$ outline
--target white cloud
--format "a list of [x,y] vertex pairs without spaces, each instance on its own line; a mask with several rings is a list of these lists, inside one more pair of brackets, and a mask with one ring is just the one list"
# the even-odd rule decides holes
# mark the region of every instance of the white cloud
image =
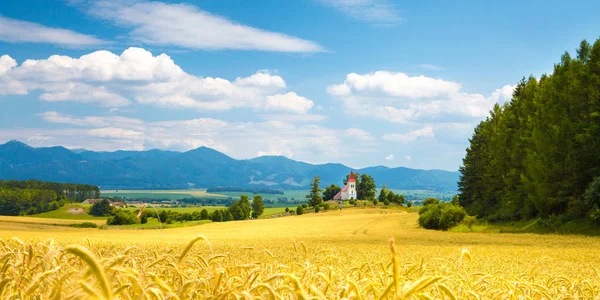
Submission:
[[413,160],[412,159],[411,156],[405,156],[405,159],[409,161]]
[[133,1],[127,2],[107,0],[94,2],[86,11],[99,18],[110,20],[116,24],[131,29],[129,34],[131,38],[145,44],[177,46],[182,48],[216,50],[220,49],[253,50],[288,52],[319,52],[325,50],[315,42],[306,40],[281,33],[267,31],[237,23],[221,16],[214,15],[188,4],[170,4],[159,2]]
[[435,70],[433,71],[440,70],[445,70],[445,68],[431,64],[421,64],[420,67],[427,70]]
[[506,85],[501,88],[496,90],[491,94],[490,99],[491,100],[496,103],[504,103],[508,102],[512,99],[512,95],[516,86],[516,85]]
[[265,107],[266,110],[277,110],[288,111],[297,113],[301,114],[305,114],[314,106],[314,102],[304,97],[299,96],[294,92],[290,92],[286,94],[278,94],[270,96],[267,96],[267,103]]
[[427,126],[420,129],[414,130],[407,133],[393,134],[387,134],[383,136],[384,140],[401,142],[404,143],[414,142],[418,139],[429,138],[434,138],[435,136],[432,126]]
[[394,155],[391,154],[385,157],[385,159],[389,161],[393,160],[394,159]]
[[334,8],[346,15],[352,18],[377,25],[389,26],[398,24],[403,19],[399,16],[399,12],[391,2],[387,0],[318,0],[323,4]]
[[312,101],[293,92],[283,94],[279,93],[287,87],[283,78],[264,70],[259,71],[247,77],[239,77],[232,81],[220,78],[194,76],[185,72],[168,56],[164,54],[153,56],[150,52],[140,48],[128,48],[120,56],[107,51],[96,51],[78,58],[54,55],[46,59],[34,60],[28,59],[19,66],[7,55],[0,57],[0,94],[26,94],[32,91],[41,91],[40,99],[46,101],[76,101],[114,108],[130,105],[133,100],[139,103],[169,108],[189,108],[199,110],[226,110],[238,107],[258,109],[281,110],[297,113],[305,113],[315,105]]
[[373,73],[363,74],[349,73],[343,83],[329,86],[327,92],[343,103],[347,115],[372,117],[399,123],[426,123],[455,122],[459,120],[476,120],[485,117],[496,102],[504,99],[513,87],[507,86],[495,91],[489,98],[479,94],[469,94],[461,91],[461,87],[459,83],[422,76],[409,76],[403,73],[393,73],[385,71],[378,71]]
[[14,59],[7,55],[4,55],[0,56],[0,75],[4,74],[5,73],[11,69],[17,66],[17,62]]
[[92,129],[88,131],[89,135],[104,138],[127,139],[138,139],[143,138],[143,133],[141,132],[113,127],[105,127],[103,128]]
[[359,140],[366,141],[374,140],[374,139],[371,135],[371,134],[364,130],[357,128],[350,128],[345,130],[345,133],[347,137],[354,138]]
[[98,116],[89,116],[78,118],[70,115],[66,115],[53,111],[49,111],[36,115],[48,122],[60,124],[66,124],[91,127],[117,127],[140,130],[140,126],[144,123],[142,120],[117,116],[100,117]]
[[73,47],[90,46],[104,44],[106,42],[93,36],[87,35],[64,29],[46,27],[42,25],[30,22],[17,20],[0,16],[0,40],[5,42],[16,43],[30,42],[35,43],[47,43]]

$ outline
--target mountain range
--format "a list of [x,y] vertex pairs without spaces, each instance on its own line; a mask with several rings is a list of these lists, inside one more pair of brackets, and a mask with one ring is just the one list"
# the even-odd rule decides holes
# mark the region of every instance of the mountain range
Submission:
[[0,145],[0,179],[14,179],[19,180],[34,179],[47,181],[80,183],[97,185],[104,189],[165,189],[204,188],[218,186],[249,187],[269,187],[275,189],[303,189],[308,187],[311,177],[321,176],[321,187],[334,183],[340,186],[345,175],[352,171],[371,175],[379,187],[385,183],[389,188],[417,190],[456,191],[459,173],[440,170],[420,170],[401,167],[391,168],[381,166],[353,169],[340,163],[313,164],[297,161],[281,156],[263,156],[251,159],[237,160],[213,149],[202,147],[184,152],[166,151],[160,150],[99,152],[80,149],[72,150],[60,146],[35,148],[18,141],[11,141]]

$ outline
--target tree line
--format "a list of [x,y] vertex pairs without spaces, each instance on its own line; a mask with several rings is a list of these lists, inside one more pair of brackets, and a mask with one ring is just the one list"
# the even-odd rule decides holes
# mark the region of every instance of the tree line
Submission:
[[68,202],[80,202],[88,198],[99,197],[100,194],[98,186],[89,185],[64,183],[48,182],[33,180],[22,181],[14,180],[0,180],[0,215],[9,215],[13,216],[20,215],[30,215],[58,209]]
[[580,44],[575,58],[567,52],[563,54],[559,63],[555,65],[551,75],[542,75],[538,80],[532,76],[519,82],[514,91],[510,102],[495,105],[486,119],[477,125],[460,168],[459,201],[469,214],[494,220],[514,220],[534,218],[546,219],[560,217],[562,222],[588,217],[598,210],[600,197],[585,196],[595,194],[589,191],[590,185],[600,174],[600,38],[592,46],[585,39]]

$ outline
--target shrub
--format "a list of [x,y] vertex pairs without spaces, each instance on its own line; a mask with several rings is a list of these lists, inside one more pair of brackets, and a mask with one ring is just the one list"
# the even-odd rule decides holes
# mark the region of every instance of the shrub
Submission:
[[421,227],[428,229],[439,229],[439,223],[441,216],[441,209],[439,205],[430,205],[427,207],[423,207],[419,212],[419,217],[418,222]]
[[121,209],[118,209],[114,214],[114,216],[108,218],[107,223],[107,225],[127,225],[134,224],[138,223],[138,219],[136,217],[133,212]]
[[95,228],[99,227],[94,223],[90,222],[84,222],[80,224],[73,224],[69,225],[70,227],[81,228]]
[[285,210],[285,212],[289,212],[290,211],[288,207],[286,207]]
[[298,205],[296,210],[296,214],[298,215],[302,215],[303,213],[303,209],[304,209],[303,205]]
[[307,203],[303,203],[302,206],[303,208],[307,208],[308,206],[308,204]]
[[590,207],[594,207],[595,206],[600,207],[600,177],[596,177],[586,190],[584,196],[585,203]]
[[436,229],[447,230],[452,227],[455,226],[463,220],[466,215],[465,211],[462,207],[453,205],[448,203],[441,203],[435,204],[429,203],[428,205],[424,206],[419,209],[419,217],[418,222],[421,227],[428,229]]
[[537,224],[541,227],[546,229],[552,232],[556,232],[562,223],[561,219],[557,216],[553,214],[554,215],[550,215],[543,218],[538,218],[537,220]]
[[464,217],[463,222],[469,229],[470,230],[472,231],[472,227],[476,222],[476,217],[478,216],[470,216],[468,215]]
[[463,220],[466,215],[465,211],[462,207],[453,205],[443,205],[441,217],[439,221],[438,228],[442,230],[447,230],[450,228],[455,226]]
[[383,202],[385,206],[389,206],[390,205],[390,201],[386,198]]
[[107,216],[111,214],[112,208],[110,205],[111,203],[109,200],[105,199],[102,200],[92,205],[89,214],[96,216],[102,217],[103,216]]
[[410,201],[407,203],[407,207],[409,208],[412,207],[413,203],[414,202]]
[[440,200],[436,198],[426,198],[423,202],[423,206],[426,206],[432,204],[439,204],[440,202]]
[[326,211],[330,209],[330,204],[329,203],[325,203],[323,206],[324,210]]
[[317,214],[320,210],[320,206],[318,205],[314,207],[315,214],[316,212]]

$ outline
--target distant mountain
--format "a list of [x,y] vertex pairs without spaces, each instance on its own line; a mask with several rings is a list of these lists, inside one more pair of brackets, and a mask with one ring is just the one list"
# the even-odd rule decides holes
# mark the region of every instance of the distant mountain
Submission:
[[374,177],[379,186],[386,182],[388,187],[398,189],[416,189],[442,191],[456,191],[459,173],[439,170],[418,170],[400,167],[390,168],[382,166],[370,167],[356,170],[339,163],[320,164],[316,165],[297,161],[281,156],[264,156],[246,160],[237,160],[213,149],[202,147],[185,152],[165,151],[159,150],[135,151],[96,152],[82,149],[74,151],[61,147],[34,148],[16,140],[0,145],[0,179],[33,179],[62,182],[72,182],[98,185],[104,189],[177,189],[181,188],[223,186],[254,187],[267,187],[277,189],[296,189],[307,188],[311,178],[316,175],[320,176],[323,187],[333,183],[341,185],[344,177],[352,170],[359,173],[366,173]]

